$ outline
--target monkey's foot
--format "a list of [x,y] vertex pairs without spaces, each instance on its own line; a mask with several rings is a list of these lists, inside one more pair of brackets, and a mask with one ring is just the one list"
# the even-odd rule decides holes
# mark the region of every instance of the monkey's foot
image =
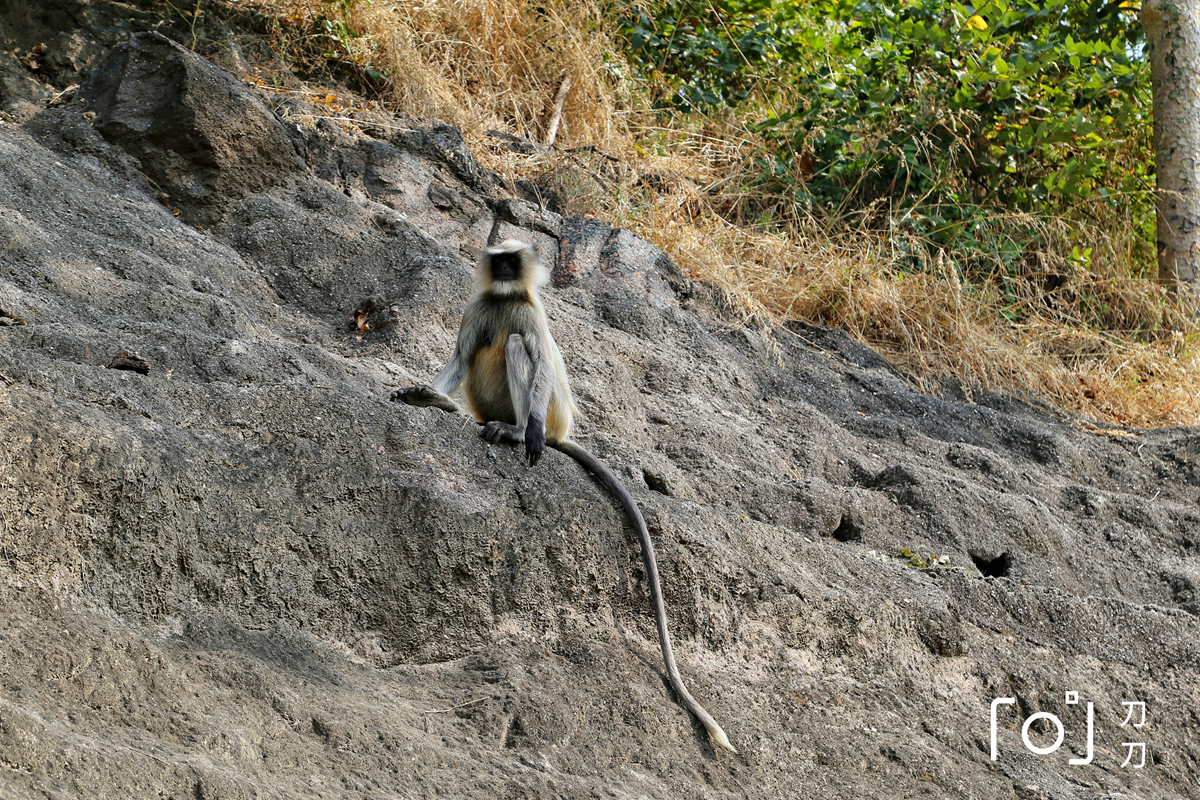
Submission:
[[423,385],[394,390],[389,397],[394,402],[402,402],[408,405],[420,407],[436,407],[450,413],[455,413],[459,410],[457,405],[451,398],[427,385]]
[[504,441],[519,443],[524,441],[524,430],[514,425],[499,421],[490,421],[484,424],[480,432],[481,437],[492,443],[498,443]]

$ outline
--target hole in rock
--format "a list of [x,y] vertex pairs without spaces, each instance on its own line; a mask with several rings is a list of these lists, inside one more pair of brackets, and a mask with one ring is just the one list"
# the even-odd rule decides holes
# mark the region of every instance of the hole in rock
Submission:
[[1008,576],[1012,563],[1012,558],[1006,552],[992,558],[975,552],[969,552],[970,556],[975,565],[983,576],[998,578]]

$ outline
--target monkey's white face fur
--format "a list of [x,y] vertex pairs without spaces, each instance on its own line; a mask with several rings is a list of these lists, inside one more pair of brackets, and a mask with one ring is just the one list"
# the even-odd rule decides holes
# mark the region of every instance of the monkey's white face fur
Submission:
[[[549,282],[549,272],[541,263],[530,245],[515,239],[508,239],[495,246],[486,249],[481,253],[476,272],[476,287],[479,292],[489,291],[494,295],[500,296],[523,293],[537,289]],[[493,261],[498,257],[503,261],[505,256],[515,256],[519,267],[510,279],[497,279],[493,272]]]

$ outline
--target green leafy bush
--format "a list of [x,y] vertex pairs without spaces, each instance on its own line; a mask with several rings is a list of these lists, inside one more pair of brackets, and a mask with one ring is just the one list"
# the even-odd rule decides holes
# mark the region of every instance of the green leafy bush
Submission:
[[756,126],[770,147],[760,163],[758,185],[771,197],[783,196],[811,212],[862,216],[869,224],[914,234],[936,247],[955,247],[985,237],[990,257],[1017,263],[1026,257],[1019,230],[998,230],[987,222],[1006,210],[1042,214],[1094,214],[1099,210],[1129,221],[1148,249],[1153,235],[1150,99],[1140,27],[1124,3],[1057,0],[996,1],[974,6],[937,0],[820,0],[804,3],[745,2],[704,5],[671,0],[645,7],[626,23],[631,59],[674,94],[662,104],[682,108],[760,103],[778,109]]
[[756,68],[780,59],[780,43],[775,34],[776,27],[768,18],[772,3],[759,0],[741,2],[722,0],[700,3],[683,0],[666,0],[651,6],[635,7],[620,21],[619,30],[626,38],[631,56],[656,85],[656,107],[687,111],[716,106],[736,106],[749,98],[761,79]]
[[1080,196],[1144,189],[1145,163],[1126,164],[1108,157],[1131,137],[1145,137],[1149,116],[1148,82],[1140,74],[1140,30],[1115,8],[1101,18],[1082,4],[1057,0],[1029,3],[994,2],[976,7],[925,0],[911,2],[838,4],[830,7],[842,30],[826,44],[836,66],[804,71],[796,76],[803,89],[795,109],[763,125],[782,146],[778,156],[786,162],[811,154],[807,195],[826,206],[840,206],[852,197],[860,207],[886,196],[904,207],[929,200],[959,202],[958,191],[1029,209],[1056,193]]

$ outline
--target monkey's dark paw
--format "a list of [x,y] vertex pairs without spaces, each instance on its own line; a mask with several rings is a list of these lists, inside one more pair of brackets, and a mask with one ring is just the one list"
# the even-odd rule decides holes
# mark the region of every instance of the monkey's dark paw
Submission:
[[402,402],[409,405],[420,406],[428,405],[421,401],[432,399],[433,388],[426,386],[415,386],[394,390],[390,396],[390,400],[394,402]]
[[514,425],[499,421],[490,421],[485,423],[480,431],[480,436],[488,441],[492,443],[499,443],[506,440],[517,442],[521,441],[522,437],[520,431]]
[[527,426],[525,434],[526,455],[531,466],[535,466],[542,456],[546,439],[545,434],[544,427],[540,425],[534,426]]
[[458,410],[457,405],[444,394],[426,385],[423,385],[394,390],[389,397],[394,402],[402,402],[409,405],[420,407],[436,407],[452,413]]

